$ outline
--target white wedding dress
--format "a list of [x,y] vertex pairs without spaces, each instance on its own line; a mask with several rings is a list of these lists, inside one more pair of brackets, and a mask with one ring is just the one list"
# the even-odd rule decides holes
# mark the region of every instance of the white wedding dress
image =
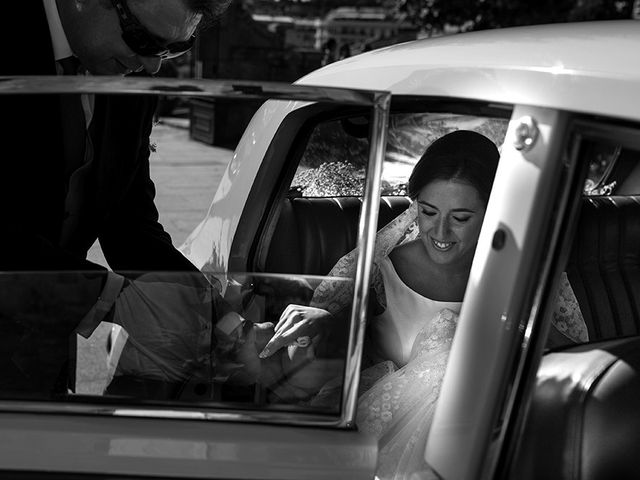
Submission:
[[[388,255],[393,248],[416,237],[418,228],[415,222],[417,210],[414,202],[410,208],[378,233],[372,275],[372,286],[378,301],[385,309],[383,313],[370,319],[368,337],[369,349],[380,361],[361,372],[356,424],[361,431],[374,435],[378,440],[379,452],[376,476],[380,479],[408,480],[437,478],[424,462],[425,445],[445,371],[452,340],[456,329],[461,302],[438,302],[421,296],[406,286],[398,276]],[[563,273],[552,326],[570,341],[578,343],[588,341],[586,327],[576,299],[565,274]],[[349,307],[353,292],[348,283],[327,280],[316,289],[311,305],[329,310],[334,315]],[[353,278],[357,251],[353,251],[340,259],[328,276]],[[320,401],[325,393],[322,389],[318,396]]]
[[[371,319],[369,340],[374,344],[369,347],[377,358],[385,358],[383,371],[379,363],[363,372],[363,380],[367,383],[374,381],[373,386],[359,397],[356,423],[361,431],[375,435],[379,440],[380,447],[377,474],[379,478],[404,478],[420,470],[427,470],[423,460],[426,438],[444,374],[450,345],[462,302],[441,302],[424,297],[415,292],[402,282],[389,257],[385,256],[379,263],[380,273],[384,282],[386,308],[382,314]],[[374,380],[377,375],[383,376]]]
[[463,302],[451,302],[437,301],[423,296],[414,291],[405,284],[399,276],[390,258],[386,255],[377,263],[383,281],[385,309],[381,314],[371,317],[369,322],[368,348],[371,356],[380,360],[389,360],[399,367],[406,365],[411,359],[414,342],[420,332],[428,327],[440,311],[447,309],[455,313],[459,314]]

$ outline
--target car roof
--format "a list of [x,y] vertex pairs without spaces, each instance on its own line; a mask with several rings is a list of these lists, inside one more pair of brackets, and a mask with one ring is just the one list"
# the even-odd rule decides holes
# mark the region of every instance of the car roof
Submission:
[[524,104],[640,120],[640,60],[637,54],[640,43],[640,23],[636,20],[599,21],[519,27],[465,33],[413,41],[369,52],[334,63],[315,71],[299,80],[301,84],[389,90],[394,94],[440,96],[514,104]]

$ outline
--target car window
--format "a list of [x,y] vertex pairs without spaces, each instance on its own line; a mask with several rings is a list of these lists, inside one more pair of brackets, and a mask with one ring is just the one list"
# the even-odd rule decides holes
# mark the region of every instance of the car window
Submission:
[[[364,171],[367,161],[367,139],[369,124],[366,116],[352,116],[323,122],[315,127],[308,142],[292,183],[292,189],[299,191],[303,197],[331,197],[356,195],[360,193],[364,184]],[[412,169],[428,145],[435,139],[454,130],[466,129],[480,132],[493,140],[496,144],[501,145],[507,128],[507,120],[479,115],[468,115],[445,112],[413,112],[409,113],[391,113],[389,120],[388,137],[382,179],[382,195],[406,195],[406,184]]]
[[[66,409],[69,403],[92,413],[110,413],[125,406],[148,409],[156,407],[214,412],[253,412],[250,418],[289,422],[291,414],[320,415],[308,418],[328,425],[343,426],[342,378],[347,364],[351,312],[346,310],[341,329],[334,329],[326,342],[307,334],[294,337],[268,355],[262,355],[284,310],[290,305],[311,305],[314,289],[324,281],[327,274],[308,271],[287,272],[229,268],[234,242],[250,246],[256,239],[243,228],[255,220],[261,226],[269,215],[268,204],[279,184],[263,188],[258,170],[272,171],[280,160],[269,157],[269,146],[287,150],[296,137],[286,137],[284,143],[271,141],[283,117],[303,104],[293,101],[275,101],[253,119],[238,147],[202,137],[183,114],[155,114],[150,140],[122,124],[110,125],[103,136],[91,137],[90,160],[78,168],[86,177],[70,170],[74,182],[57,175],[45,181],[34,175],[35,187],[50,185],[74,191],[57,203],[43,201],[48,189],[38,196],[25,190],[5,189],[4,195],[20,206],[5,216],[16,243],[16,264],[30,268],[12,268],[7,256],[0,277],[0,311],[4,332],[0,347],[0,402],[18,400],[23,409],[46,407],[53,402]],[[94,96],[96,109],[111,107],[126,110],[137,101],[148,100],[150,96],[111,96],[103,94]],[[136,158],[114,158],[108,147],[124,146],[124,136],[135,144]],[[321,404],[312,404],[313,394],[332,381],[337,395]],[[10,102],[46,100],[42,108],[58,108],[57,96],[22,96]],[[337,276],[330,280],[354,296],[354,275]],[[373,105],[373,94],[359,92],[356,98],[347,94],[349,104]],[[30,176],[27,160],[11,171],[17,183]],[[60,213],[61,231],[56,230],[58,217],[47,214],[49,206],[69,206],[66,216]],[[39,262],[51,250],[60,254],[52,257],[60,264]],[[53,146],[63,143],[53,128],[48,134]],[[302,99],[314,98],[312,88],[300,87]],[[341,103],[338,90],[331,93],[328,105]],[[354,225],[359,215],[364,193],[359,193]],[[243,89],[234,84],[232,89],[236,97]],[[76,228],[80,221],[87,227],[79,234]],[[26,152],[25,159],[43,149]],[[155,89],[160,79],[148,82]],[[204,90],[216,89],[208,81]],[[76,203],[77,196],[91,201]]]
[[587,169],[584,192],[580,204],[577,227],[570,251],[568,273],[589,332],[589,341],[595,341],[637,334],[640,329],[638,282],[637,223],[640,202],[640,150],[637,140],[637,129],[602,124],[585,128],[585,133],[579,132],[578,162]]

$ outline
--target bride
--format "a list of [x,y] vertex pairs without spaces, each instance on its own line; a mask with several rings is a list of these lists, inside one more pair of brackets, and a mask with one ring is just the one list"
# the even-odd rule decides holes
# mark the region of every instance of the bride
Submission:
[[[499,158],[498,150],[491,140],[474,131],[455,131],[433,141],[416,165],[409,179],[408,192],[413,201],[408,210],[378,232],[372,281],[374,305],[368,322],[357,412],[357,425],[360,430],[375,435],[379,443],[377,477],[381,479],[404,479],[429,477],[428,469],[423,460],[426,441],[443,377],[475,250]],[[349,306],[353,291],[327,279],[316,290],[310,307],[289,305],[276,326],[274,335],[261,354],[263,358],[301,338],[313,337],[330,328],[340,312]],[[583,342],[587,340],[586,328],[567,278],[563,275],[550,342]],[[357,252],[353,251],[343,257],[330,272],[329,277],[353,277]],[[334,382],[322,388],[313,401],[318,405],[335,402],[340,389]]]

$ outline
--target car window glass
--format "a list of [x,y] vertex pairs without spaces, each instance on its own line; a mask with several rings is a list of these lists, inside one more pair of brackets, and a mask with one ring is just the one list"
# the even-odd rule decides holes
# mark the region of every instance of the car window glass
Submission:
[[[257,357],[273,334],[273,325],[264,322],[277,319],[288,304],[306,305],[311,300],[311,287],[317,279],[300,276],[230,274],[226,292],[222,294],[215,280],[210,284],[201,275],[190,272],[146,272],[120,272],[124,277],[124,287],[108,317],[101,323],[94,320],[100,313],[86,308],[81,295],[98,278],[90,272],[58,273],[6,273],[0,276],[0,296],[5,328],[1,351],[8,360],[0,386],[0,399],[71,400],[89,395],[117,403],[146,401],[214,407],[272,408],[278,406],[304,409],[319,387],[343,373],[346,338],[334,332],[330,342],[299,341],[267,359]],[[82,342],[74,362],[69,361],[66,347],[76,335]],[[321,412],[339,413],[340,402],[338,395],[333,402],[322,404]],[[347,283],[349,279],[335,279]]]
[[[364,167],[366,163],[368,124],[367,118],[363,116],[353,116],[320,123],[314,128],[299,165],[291,187],[305,197],[326,197],[355,195],[361,192],[364,180]],[[417,112],[413,113],[392,113],[389,120],[388,139],[382,179],[382,195],[406,195],[406,183],[413,167],[428,145],[435,139],[453,130],[467,129],[477,131],[492,139],[496,144],[501,145],[506,131],[507,120],[476,115],[465,115],[449,113],[438,113]]]
[[[293,335],[269,355],[260,355],[273,336],[283,313],[290,305],[312,306],[314,289],[324,282],[336,257],[315,255],[329,268],[279,268],[232,270],[228,267],[234,244],[251,245],[255,235],[242,230],[249,216],[245,214],[241,227],[231,226],[245,212],[265,208],[254,220],[259,227],[270,214],[268,202],[280,184],[259,191],[259,201],[250,200],[248,190],[256,181],[258,166],[270,170],[273,157],[257,154],[248,147],[268,149],[270,137],[257,147],[249,140],[236,149],[228,137],[203,136],[201,116],[214,114],[212,104],[208,112],[198,111],[193,125],[181,101],[168,114],[162,109],[154,120],[149,146],[145,137],[123,125],[114,125],[118,140],[95,137],[92,160],[69,174],[73,182],[54,176],[44,184],[74,191],[64,205],[88,210],[60,216],[73,242],[61,250],[102,266],[106,269],[60,268],[38,264],[38,256],[50,246],[57,247],[60,232],[37,229],[57,220],[47,210],[54,200],[25,191],[5,190],[19,205],[11,215],[24,214],[15,223],[25,230],[13,237],[20,245],[15,253],[40,268],[7,268],[0,273],[0,317],[4,326],[0,352],[0,401],[11,400],[103,405],[97,413],[108,413],[121,406],[181,408],[214,411],[322,414],[326,422],[338,422],[342,407],[342,391],[351,308],[335,313],[340,322],[325,335]],[[286,228],[271,257],[275,265],[287,265],[297,261],[291,244],[305,241],[301,224],[298,237]],[[118,147],[125,135],[142,155],[120,164],[109,155],[110,170],[104,164],[104,142]],[[347,250],[355,246],[363,192],[355,192],[346,227],[353,234],[344,245]],[[354,274],[335,275],[330,282],[342,286],[351,306]],[[334,394],[319,404],[312,400],[324,385],[332,385]],[[22,163],[10,172],[17,178],[30,177],[29,162]],[[73,234],[77,219],[86,221],[92,230],[83,235]],[[127,109],[135,97],[117,96],[113,108]],[[96,109],[110,104],[112,97],[96,95]],[[288,102],[274,102],[267,114],[290,107]],[[73,193],[84,194],[92,201],[75,205]],[[264,131],[260,114],[252,131]],[[368,140],[361,155],[368,161]],[[38,408],[39,404],[24,402],[24,408]],[[92,172],[89,177],[74,174],[84,170]],[[276,148],[289,148],[290,138]],[[299,261],[314,260],[308,252]],[[32,240],[30,226],[40,235]],[[95,229],[100,240],[92,244]],[[240,140],[242,128],[233,140]],[[108,196],[101,189],[110,188]]]

